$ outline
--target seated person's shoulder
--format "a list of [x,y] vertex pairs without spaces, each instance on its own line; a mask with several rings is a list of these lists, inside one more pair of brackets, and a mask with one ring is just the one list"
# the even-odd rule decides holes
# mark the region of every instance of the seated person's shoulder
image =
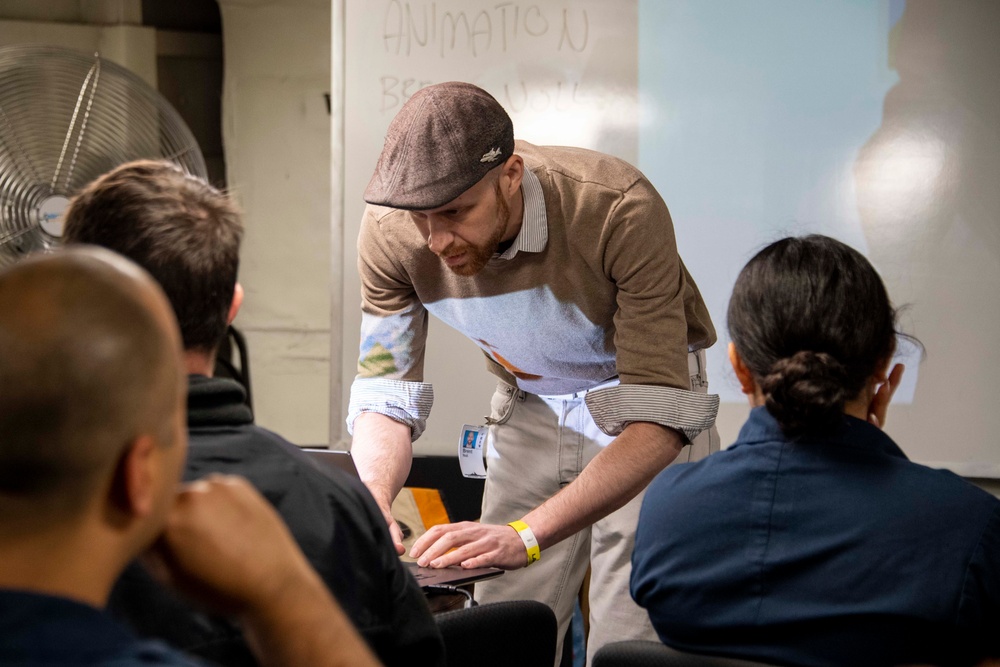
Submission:
[[137,667],[152,666],[175,667],[205,667],[206,663],[195,660],[159,641],[153,640],[143,640],[126,647],[118,654],[96,664],[95,667]]
[[993,517],[1000,517],[1000,499],[950,470],[932,468],[918,463],[903,462],[915,483],[920,483],[924,488],[923,493],[934,496],[942,503],[953,508],[959,514],[968,513],[967,518],[979,517],[983,522]]

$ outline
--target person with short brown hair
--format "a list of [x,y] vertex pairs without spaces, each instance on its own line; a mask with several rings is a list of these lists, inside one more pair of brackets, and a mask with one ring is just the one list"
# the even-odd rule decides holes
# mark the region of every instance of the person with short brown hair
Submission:
[[244,231],[239,209],[231,199],[202,179],[189,174],[173,163],[161,160],[139,160],[118,167],[84,187],[73,200],[65,216],[64,239],[70,243],[86,243],[111,249],[143,266],[158,282],[173,306],[182,334],[185,349],[199,352],[213,359],[231,321],[242,302],[243,290],[237,281],[240,247]]
[[[214,375],[216,352],[243,301],[243,290],[237,280],[240,244],[243,234],[241,214],[229,197],[203,180],[166,161],[138,161],[119,166],[86,186],[71,203],[66,215],[64,239],[69,243],[91,243],[116,251],[147,269],[164,289],[180,322],[188,380],[187,416],[190,447],[184,475],[189,481],[211,473],[235,474],[249,479],[276,507],[311,562],[379,658],[388,665],[409,664],[416,654],[428,666],[443,661],[443,642],[421,589],[397,558],[381,515],[364,486],[340,471],[319,470],[293,443],[255,424],[241,383]],[[130,567],[114,590],[109,607],[144,635],[158,637],[212,661],[232,667],[254,662],[237,626],[223,617],[206,618],[153,582],[141,567]]]

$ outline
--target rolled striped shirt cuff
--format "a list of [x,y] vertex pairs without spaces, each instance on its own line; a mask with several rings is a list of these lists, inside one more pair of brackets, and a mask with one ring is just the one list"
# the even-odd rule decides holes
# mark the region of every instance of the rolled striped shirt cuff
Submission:
[[411,428],[411,441],[417,440],[424,431],[433,402],[433,386],[428,383],[380,378],[356,378],[352,384],[347,419],[348,432],[353,435],[353,423],[362,412],[373,412],[382,414]]
[[681,432],[690,442],[701,432],[715,424],[720,400],[718,395],[653,385],[618,385],[586,393],[586,404],[597,426],[607,435],[618,436],[630,422],[650,422],[669,427]]

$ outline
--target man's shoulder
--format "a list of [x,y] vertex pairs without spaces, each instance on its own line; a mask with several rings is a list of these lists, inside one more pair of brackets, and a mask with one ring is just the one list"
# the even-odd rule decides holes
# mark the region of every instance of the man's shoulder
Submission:
[[79,645],[80,655],[75,657],[67,655],[65,661],[48,660],[42,663],[31,660],[20,662],[15,658],[11,661],[3,660],[3,664],[13,667],[43,664],[50,667],[88,665],[92,667],[141,667],[150,666],[173,667],[207,667],[207,663],[200,662],[159,641],[135,639],[134,641],[120,647],[112,653],[96,658],[88,654],[86,645]]
[[392,257],[407,256],[415,249],[424,247],[425,241],[410,218],[408,211],[370,204],[366,204],[358,239],[358,249],[361,256],[371,256],[380,257],[387,252]]
[[304,449],[275,432],[255,424],[246,424],[236,428],[214,431],[191,430],[191,446],[188,461],[188,474],[204,475],[213,472],[244,475],[266,495],[269,490],[297,487],[301,492],[320,493],[333,493],[339,496],[361,497],[366,494],[360,482],[342,471],[323,468],[309,458]]
[[381,225],[387,220],[392,220],[406,216],[406,211],[385,206],[370,204],[366,204],[365,209],[365,217]]
[[515,143],[515,153],[521,156],[527,168],[537,175],[545,188],[549,182],[556,187],[568,184],[587,184],[604,187],[624,192],[639,182],[647,180],[639,169],[622,159],[612,155],[584,148],[563,146],[539,146],[520,140]]
[[205,667],[205,663],[196,662],[184,654],[159,641],[143,640],[138,640],[121,651],[117,655],[111,656],[106,660],[98,663],[99,667],[127,667],[148,666],[183,667]]
[[388,206],[379,206],[375,204],[365,204],[365,222],[372,222],[378,228],[388,225],[394,225],[400,222],[406,222],[411,226],[406,219],[408,212],[398,208],[392,208]]
[[120,667],[142,665],[169,665],[196,667],[198,663],[160,641],[140,639],[104,611],[71,599],[20,590],[0,590],[0,665],[92,665],[96,667]]
[[[246,478],[282,511],[289,506],[307,505],[327,507],[329,512],[336,513],[338,509],[355,515],[368,513],[367,500],[370,495],[360,481],[339,470],[327,470],[311,460],[301,447],[275,432],[252,423],[226,423],[221,419],[210,425],[189,428],[189,448],[184,477],[190,481],[212,473],[238,475]],[[320,504],[312,502],[321,497],[325,500]]]

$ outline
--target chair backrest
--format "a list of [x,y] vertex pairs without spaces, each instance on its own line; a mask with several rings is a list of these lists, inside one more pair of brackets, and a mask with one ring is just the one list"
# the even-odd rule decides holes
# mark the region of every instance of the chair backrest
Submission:
[[442,613],[435,616],[444,641],[446,652],[446,664],[450,667],[474,665],[478,667],[552,667],[555,662],[557,623],[553,611],[545,604],[530,600],[491,603]]
[[683,652],[658,642],[634,640],[610,643],[604,646],[595,653],[592,667],[772,667],[763,663],[731,658],[690,653]]
[[[226,336],[220,344],[215,361],[214,376],[233,379],[242,385],[246,393],[246,404],[253,413],[253,400],[251,387],[249,355],[245,336],[231,324],[227,330]],[[234,347],[237,355],[238,365],[233,361]]]

